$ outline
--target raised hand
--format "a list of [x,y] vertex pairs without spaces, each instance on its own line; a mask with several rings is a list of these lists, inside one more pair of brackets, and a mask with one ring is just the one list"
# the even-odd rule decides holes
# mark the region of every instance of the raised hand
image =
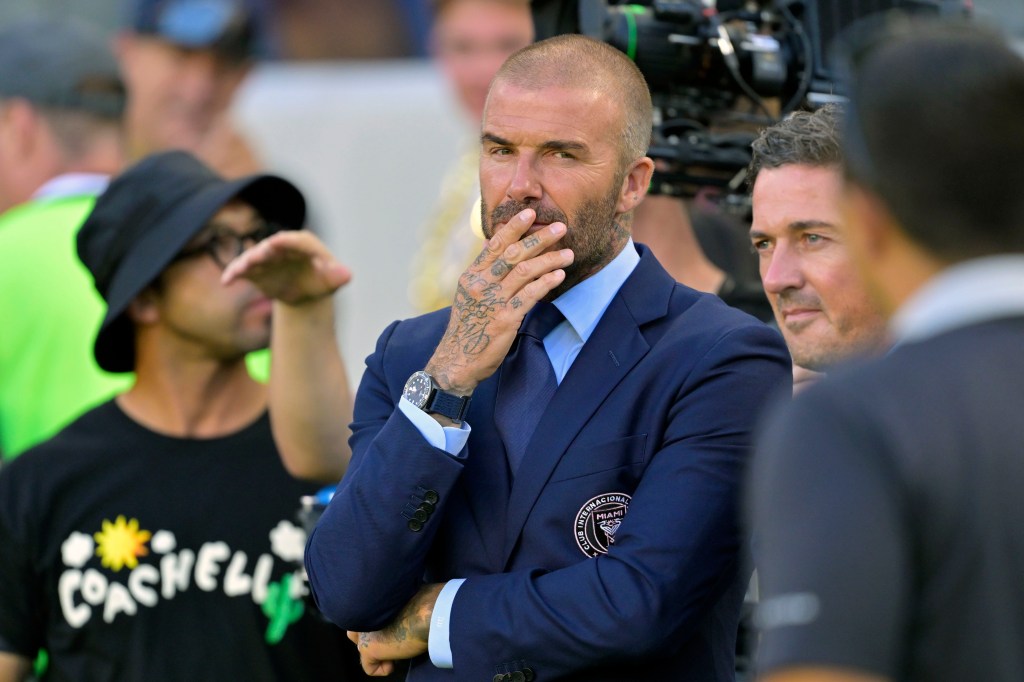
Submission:
[[448,327],[426,368],[443,389],[463,395],[469,395],[479,383],[494,373],[508,352],[524,317],[535,304],[564,281],[564,268],[573,262],[573,253],[570,249],[550,250],[567,231],[564,223],[554,223],[537,231],[529,231],[537,214],[531,209],[525,209],[496,231],[475,261],[460,277]]
[[222,276],[222,283],[227,284],[237,279],[246,279],[251,281],[269,297],[289,305],[298,305],[328,297],[352,278],[348,268],[337,262],[324,244],[313,233],[303,230],[285,230],[277,233],[252,246],[229,263]]

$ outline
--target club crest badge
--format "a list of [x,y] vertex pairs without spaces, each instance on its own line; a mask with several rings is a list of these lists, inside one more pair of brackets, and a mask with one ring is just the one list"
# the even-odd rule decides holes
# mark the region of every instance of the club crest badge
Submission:
[[574,525],[576,543],[584,554],[590,557],[595,557],[606,553],[615,540],[615,535],[629,507],[631,496],[624,493],[612,492],[595,496],[586,502],[577,513]]

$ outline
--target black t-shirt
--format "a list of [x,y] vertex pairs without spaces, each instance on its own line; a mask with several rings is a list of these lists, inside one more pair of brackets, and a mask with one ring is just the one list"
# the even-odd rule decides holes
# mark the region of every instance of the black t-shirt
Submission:
[[0,649],[32,658],[40,647],[49,650],[48,680],[360,680],[355,649],[341,630],[326,623],[305,604],[300,568],[306,534],[295,519],[301,496],[313,492],[316,486],[290,478],[280,463],[266,416],[232,436],[204,440],[172,438],[152,432],[129,419],[112,401],[84,415],[50,441],[22,455],[0,474]]

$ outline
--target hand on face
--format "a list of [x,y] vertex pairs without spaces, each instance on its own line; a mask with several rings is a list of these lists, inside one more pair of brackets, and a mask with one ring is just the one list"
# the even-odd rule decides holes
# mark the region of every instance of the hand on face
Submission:
[[249,248],[229,263],[222,276],[222,283],[228,284],[237,279],[246,279],[254,283],[267,296],[288,305],[296,306],[328,297],[352,278],[348,268],[337,262],[323,243],[311,232],[300,230],[286,230],[274,234]]
[[536,231],[530,231],[536,217],[535,210],[525,209],[495,231],[476,260],[460,277],[448,327],[426,369],[444,389],[465,395],[470,394],[479,383],[494,373],[508,352],[524,317],[535,305],[565,279],[564,268],[573,262],[574,254],[570,249],[548,250],[564,236],[567,227],[558,221]]

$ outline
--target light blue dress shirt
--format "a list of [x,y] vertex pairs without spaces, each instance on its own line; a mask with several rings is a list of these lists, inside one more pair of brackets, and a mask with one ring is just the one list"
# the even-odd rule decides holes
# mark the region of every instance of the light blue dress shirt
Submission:
[[[586,341],[590,337],[611,301],[641,260],[631,239],[627,244],[611,262],[595,274],[579,283],[560,296],[553,302],[566,319],[554,328],[544,339],[544,345],[557,379],[560,384]],[[452,668],[453,664],[449,633],[450,614],[456,594],[464,579],[453,579],[446,583],[435,602],[428,640],[429,655],[433,665],[442,668]],[[462,456],[471,428],[465,422],[459,427],[442,427],[437,421],[402,397],[398,406],[431,445],[457,457]]]

